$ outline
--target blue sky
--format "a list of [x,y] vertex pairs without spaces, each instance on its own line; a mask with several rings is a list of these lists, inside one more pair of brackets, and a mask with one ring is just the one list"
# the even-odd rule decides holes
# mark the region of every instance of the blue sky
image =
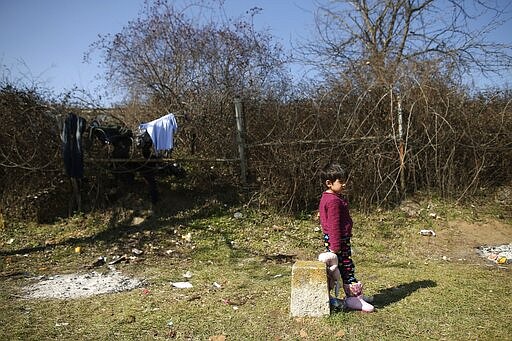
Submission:
[[[83,62],[83,56],[93,42],[101,35],[120,32],[123,26],[130,20],[136,18],[143,5],[144,0],[0,0],[0,63],[7,72],[9,79],[18,84],[37,85],[59,93],[74,86],[94,92],[99,82],[94,78],[102,71],[96,63],[87,64]],[[268,28],[283,44],[287,44],[297,36],[306,34],[308,23],[313,23],[313,15],[305,9],[312,8],[312,2],[307,0],[226,0],[225,4],[229,15],[237,16],[256,6],[263,8],[262,13],[256,19],[256,26]]]
[[[54,92],[58,94],[75,86],[93,93],[97,91],[98,81],[94,78],[102,71],[95,62],[89,64],[83,63],[83,56],[90,44],[96,40],[99,34],[118,33],[129,20],[136,18],[143,5],[144,0],[0,0],[0,70],[17,84],[36,85]],[[256,28],[268,28],[273,35],[287,47],[291,41],[309,36],[313,28],[313,0],[225,0],[225,5],[228,15],[237,16],[256,6],[264,9],[256,18]],[[512,26],[509,22],[500,32],[498,39],[511,41],[510,34]]]
[[90,44],[97,39],[98,34],[114,33],[120,30],[127,21],[136,16],[139,8],[138,1],[133,1],[130,6],[125,5],[127,1],[117,0],[110,1],[92,0],[85,1],[65,0],[50,0],[46,1],[30,0],[0,0],[0,63],[8,67],[10,79],[27,84],[35,83],[40,86],[59,92],[76,86],[89,90],[95,84],[94,77],[99,70],[96,65],[88,65],[83,63],[83,55],[87,50]]

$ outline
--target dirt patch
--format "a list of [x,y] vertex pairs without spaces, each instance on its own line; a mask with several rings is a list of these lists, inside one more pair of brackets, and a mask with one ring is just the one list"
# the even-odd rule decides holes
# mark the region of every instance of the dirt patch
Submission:
[[141,280],[124,276],[114,270],[104,274],[93,271],[93,272],[82,274],[70,274],[47,276],[36,278],[37,282],[23,288],[24,297],[30,299],[41,298],[73,299],[78,298],[89,297],[94,295],[112,293],[131,290],[141,286],[142,282]]
[[480,250],[484,247],[493,247],[501,245],[509,245],[512,241],[512,226],[508,224],[498,221],[478,222],[473,223],[464,221],[451,221],[447,222],[439,223],[439,227],[435,231],[437,236],[422,236],[423,242],[427,244],[430,255],[438,256],[456,260],[466,260],[478,262],[488,262],[488,260],[483,258]]

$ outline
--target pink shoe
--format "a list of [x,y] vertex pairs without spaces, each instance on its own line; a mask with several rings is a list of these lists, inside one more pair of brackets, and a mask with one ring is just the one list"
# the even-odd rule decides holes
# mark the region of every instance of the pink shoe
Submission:
[[362,289],[362,285],[359,281],[358,283],[346,284],[344,286],[344,290],[346,295],[345,304],[348,309],[359,310],[365,312],[374,312],[374,307],[363,299]]
[[371,312],[375,311],[373,306],[362,299],[362,296],[358,296],[356,297],[346,297],[345,302],[346,308],[353,310],[359,310],[363,312]]

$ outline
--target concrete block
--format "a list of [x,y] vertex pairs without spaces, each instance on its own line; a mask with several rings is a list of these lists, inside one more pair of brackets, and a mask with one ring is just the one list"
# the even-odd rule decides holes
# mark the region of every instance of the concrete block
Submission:
[[330,314],[329,296],[325,263],[318,261],[297,261],[292,268],[290,315],[293,317],[320,317]]

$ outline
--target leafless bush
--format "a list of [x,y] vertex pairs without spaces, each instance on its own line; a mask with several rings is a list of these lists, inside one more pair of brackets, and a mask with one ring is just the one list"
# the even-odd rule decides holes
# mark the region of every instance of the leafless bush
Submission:
[[[263,202],[271,202],[279,207],[294,210],[315,207],[321,187],[318,181],[318,170],[326,163],[332,160],[343,164],[350,170],[351,182],[350,195],[353,201],[363,207],[394,204],[402,199],[399,186],[400,154],[398,149],[396,128],[394,123],[396,112],[389,110],[392,98],[384,91],[374,91],[362,94],[346,86],[312,99],[286,104],[274,103],[247,105],[250,167],[256,182],[260,184],[260,195]],[[470,98],[462,89],[439,82],[409,88],[403,99],[404,116],[406,130],[405,141],[405,167],[406,193],[412,194],[417,191],[431,191],[457,199],[473,194],[482,187],[491,187],[506,183],[512,179],[508,169],[511,165],[511,124],[510,105],[511,97],[509,92],[495,92]]]
[[[288,58],[269,33],[255,31],[251,21],[260,9],[251,9],[246,17],[214,21],[213,4],[222,5],[222,1],[199,1],[193,6],[179,10],[170,0],[147,1],[139,18],[131,22],[118,34],[100,37],[90,51],[103,53],[108,79],[127,94],[124,105],[107,111],[107,118],[130,129],[172,111],[178,118],[179,128],[173,157],[186,161],[195,185],[204,188],[216,183],[240,184],[234,100],[240,97],[245,115],[249,184],[257,193],[251,198],[264,205],[270,205],[290,211],[315,208],[322,188],[318,180],[318,170],[328,161],[344,163],[350,173],[350,197],[358,206],[390,205],[419,190],[433,191],[462,200],[480,189],[505,184],[512,181],[511,92],[495,91],[473,95],[458,82],[462,72],[474,67],[483,72],[494,72],[511,65],[510,46],[488,43],[484,38],[495,26],[484,26],[475,40],[466,28],[472,14],[456,1],[447,1],[451,15],[445,25],[429,25],[431,18],[444,15],[444,10],[431,1],[332,1],[328,7],[320,7],[325,22],[317,21],[320,37],[304,46],[304,60],[316,63],[320,77],[309,84],[293,84],[284,67]],[[1,91],[1,117],[6,128],[0,135],[0,179],[3,211],[34,216],[25,203],[53,188],[63,188],[59,140],[54,118],[56,112],[64,113],[70,102],[52,104],[34,92],[5,87]],[[482,11],[503,19],[506,10],[484,6]],[[101,113],[94,110],[78,110],[90,119]],[[98,180],[104,170],[100,169],[88,174],[89,179]],[[186,10],[199,5],[196,18],[189,16]],[[88,157],[97,155],[90,149]],[[493,63],[497,57],[504,62]]]
[[47,199],[60,188],[63,180],[61,171],[59,133],[57,122],[54,115],[54,106],[34,89],[19,89],[7,84],[0,89],[0,119],[4,128],[0,131],[0,201],[3,213],[7,216],[13,216],[33,219],[45,214],[45,211],[55,212],[53,202]]

